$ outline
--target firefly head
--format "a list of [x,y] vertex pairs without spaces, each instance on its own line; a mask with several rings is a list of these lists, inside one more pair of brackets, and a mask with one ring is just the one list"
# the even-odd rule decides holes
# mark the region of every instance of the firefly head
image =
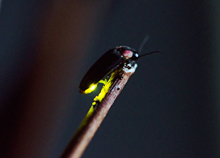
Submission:
[[118,46],[120,47],[116,47],[116,50],[120,52],[122,56],[122,58],[126,59],[137,60],[139,56],[136,50],[127,46]]

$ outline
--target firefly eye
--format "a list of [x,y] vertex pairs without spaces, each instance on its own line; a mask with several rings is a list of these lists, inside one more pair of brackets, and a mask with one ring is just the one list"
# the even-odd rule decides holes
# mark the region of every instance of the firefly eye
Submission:
[[138,58],[139,56],[139,54],[137,53],[132,54],[134,55],[134,57]]
[[133,60],[137,60],[139,58],[139,54],[137,52],[133,52],[133,55],[131,59]]

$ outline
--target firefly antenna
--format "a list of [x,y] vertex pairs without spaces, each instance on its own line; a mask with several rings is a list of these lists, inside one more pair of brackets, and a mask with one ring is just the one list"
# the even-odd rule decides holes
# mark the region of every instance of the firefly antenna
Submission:
[[158,51],[154,51],[144,54],[140,55],[139,58],[147,55],[158,53],[162,54],[162,52]]
[[[144,45],[145,45],[149,38],[149,35],[146,35],[146,36],[141,44],[139,48],[139,53],[142,51]],[[153,51],[148,53],[140,55],[139,56],[139,58],[144,56],[156,53],[158,53],[162,54],[162,52],[158,51]]]
[[141,44],[139,48],[139,54],[142,50],[144,45],[145,45],[149,38],[149,35],[146,35],[146,36]]

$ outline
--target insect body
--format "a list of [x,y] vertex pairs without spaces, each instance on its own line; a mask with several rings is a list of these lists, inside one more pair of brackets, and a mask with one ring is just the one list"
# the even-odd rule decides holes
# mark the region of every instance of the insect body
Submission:
[[122,68],[124,64],[131,64],[133,65],[139,57],[150,54],[154,53],[156,52],[152,52],[139,56],[139,55],[136,50],[127,46],[119,46],[106,52],[103,56],[101,56],[87,72],[83,78],[79,86],[80,90],[80,92],[85,94],[90,93],[95,89],[97,85],[100,81],[101,80],[108,75],[118,68]]

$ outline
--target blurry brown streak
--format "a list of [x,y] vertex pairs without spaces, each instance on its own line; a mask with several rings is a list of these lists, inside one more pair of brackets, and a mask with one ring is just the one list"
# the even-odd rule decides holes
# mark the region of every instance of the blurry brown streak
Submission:
[[88,112],[77,131],[70,141],[68,145],[62,155],[61,158],[77,158],[81,157],[86,148],[97,130],[104,119],[115,100],[120,93],[130,77],[134,72],[136,67],[135,66],[134,71],[130,72],[132,71],[127,72],[122,70],[122,74],[123,78],[121,79],[117,78],[116,76],[116,80],[111,83],[110,89],[109,91],[100,103],[94,108],[92,104],[91,110],[93,107],[94,109],[95,110],[91,113]]
[[[72,102],[70,98],[73,94],[71,94],[71,89],[76,81],[77,74],[79,76],[80,67],[84,64],[81,60],[88,52],[89,48],[93,45],[95,39],[102,25],[104,17],[110,6],[110,1],[101,1],[85,2],[70,0],[63,1],[46,1],[36,9],[36,14],[33,10],[29,13],[37,16],[32,16],[41,22],[33,26],[36,32],[35,37],[33,37],[34,41],[36,44],[33,49],[36,54],[33,66],[30,70],[31,73],[27,75],[28,80],[27,87],[24,87],[24,93],[22,94],[21,103],[15,105],[21,110],[15,113],[19,116],[15,124],[13,120],[14,131],[10,129],[11,133],[7,136],[13,139],[7,147],[7,156],[2,157],[30,158],[33,157],[52,157],[55,151],[54,149],[59,142],[58,134],[64,123],[64,119],[68,113],[69,106]],[[32,24],[26,26],[32,27]],[[17,92],[17,89],[12,90]],[[33,43],[31,41],[26,43]]]

